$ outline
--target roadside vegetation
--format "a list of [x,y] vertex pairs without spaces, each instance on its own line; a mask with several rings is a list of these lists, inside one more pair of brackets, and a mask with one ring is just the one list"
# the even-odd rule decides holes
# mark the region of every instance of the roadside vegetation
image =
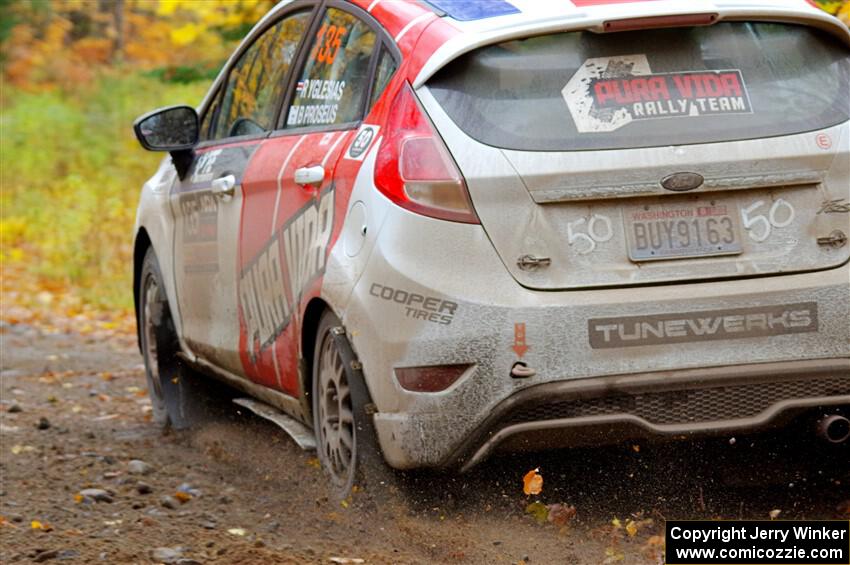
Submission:
[[216,73],[240,37],[274,4],[273,0],[233,0],[218,2],[197,2],[190,0],[118,0],[95,2],[83,0],[0,0],[0,66],[0,250],[5,288],[25,288],[35,292],[17,293],[18,297],[41,306],[72,303],[120,314],[132,309],[131,277],[132,229],[139,190],[163,156],[143,151],[134,139],[130,124],[139,114],[157,107],[176,103],[198,104]]
[[[131,279],[132,229],[139,190],[162,156],[143,151],[132,136],[132,119],[151,108],[178,103],[197,104],[234,45],[275,0],[116,0],[95,2],[83,0],[0,0],[0,229],[0,255],[5,303],[10,298],[7,289],[19,288],[15,298],[46,306],[62,301],[119,314],[129,312],[132,306]],[[850,22],[850,1],[826,1],[820,6]]]

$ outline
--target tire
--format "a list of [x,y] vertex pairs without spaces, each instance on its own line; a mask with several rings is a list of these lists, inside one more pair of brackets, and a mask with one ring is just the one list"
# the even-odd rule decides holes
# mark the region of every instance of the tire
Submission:
[[140,341],[144,362],[148,389],[151,400],[153,420],[163,428],[185,429],[208,419],[216,412],[212,409],[216,403],[210,393],[222,388],[190,369],[177,355],[180,347],[165,290],[162,275],[153,248],[149,248],[143,261],[139,285],[139,307]]
[[321,317],[317,331],[312,367],[312,410],[318,457],[330,481],[330,490],[333,497],[342,501],[350,496],[355,486],[374,495],[382,488],[394,485],[394,478],[380,451],[371,417],[367,412],[367,407],[371,405],[371,400],[360,370],[338,318],[331,311],[326,311]]

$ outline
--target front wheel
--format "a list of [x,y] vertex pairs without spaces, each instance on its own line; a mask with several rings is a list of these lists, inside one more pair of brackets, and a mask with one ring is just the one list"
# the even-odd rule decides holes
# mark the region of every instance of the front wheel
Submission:
[[140,343],[145,365],[147,385],[151,401],[153,420],[162,427],[180,429],[191,427],[216,413],[215,407],[223,393],[222,388],[189,368],[178,356],[179,344],[160,269],[154,250],[150,248],[144,257],[139,285],[139,309]]

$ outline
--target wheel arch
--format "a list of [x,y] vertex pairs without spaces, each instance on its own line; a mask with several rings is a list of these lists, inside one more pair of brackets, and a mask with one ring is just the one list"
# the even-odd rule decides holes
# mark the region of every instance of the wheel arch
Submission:
[[152,247],[152,243],[149,235],[144,227],[140,227],[136,235],[134,244],[133,261],[133,287],[134,307],[136,323],[137,343],[141,351],[141,341],[139,311],[139,287],[143,262],[148,249]]
[[308,303],[303,314],[301,328],[301,350],[300,385],[302,411],[306,420],[312,425],[312,375],[316,335],[322,315],[327,310],[333,311],[330,305],[321,297],[314,297]]

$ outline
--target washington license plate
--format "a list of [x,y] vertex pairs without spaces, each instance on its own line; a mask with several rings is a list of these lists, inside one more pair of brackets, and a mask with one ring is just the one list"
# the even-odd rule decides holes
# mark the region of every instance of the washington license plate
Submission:
[[629,249],[629,256],[632,261],[646,261],[695,257],[741,254],[742,250],[739,225],[739,211],[734,203],[715,200],[711,203],[689,202],[648,204],[624,208],[624,217]]

